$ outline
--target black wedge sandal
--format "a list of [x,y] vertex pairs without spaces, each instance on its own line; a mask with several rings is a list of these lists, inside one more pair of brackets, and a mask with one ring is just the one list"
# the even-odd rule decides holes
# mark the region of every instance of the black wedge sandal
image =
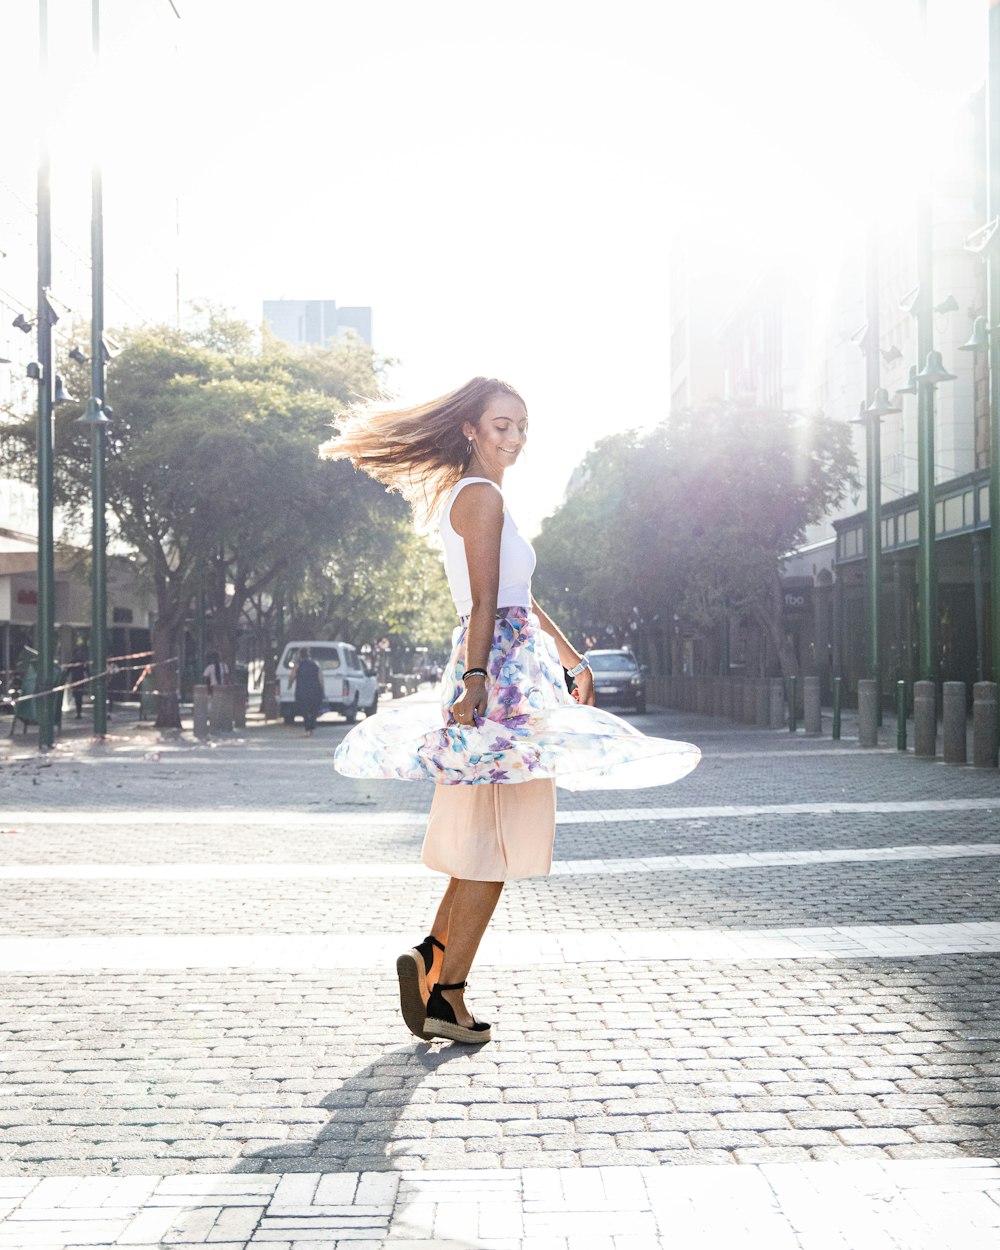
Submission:
[[423,1039],[423,1029],[429,993],[427,985],[427,977],[432,968],[435,948],[444,953],[445,947],[434,935],[428,935],[423,941],[399,956],[397,960],[401,1012],[406,1025],[416,1037]]
[[441,1038],[469,1044],[479,1044],[491,1041],[491,1024],[474,1020],[472,1025],[468,1027],[458,1024],[454,1010],[443,996],[442,990],[461,990],[466,988],[467,981],[453,984],[436,984],[429,997],[427,1004],[423,1034],[425,1038]]

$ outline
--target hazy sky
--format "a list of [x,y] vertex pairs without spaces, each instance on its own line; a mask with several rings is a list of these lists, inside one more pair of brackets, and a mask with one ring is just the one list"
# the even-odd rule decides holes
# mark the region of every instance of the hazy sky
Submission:
[[[99,128],[105,150],[109,315],[154,321],[174,318],[177,269],[183,300],[211,299],[257,322],[263,298],[325,298],[374,306],[375,347],[400,362],[393,379],[403,398],[421,399],[451,389],[477,372],[505,376],[524,392],[532,422],[528,462],[508,479],[520,515],[532,526],[559,501],[570,470],[596,438],[626,426],[659,419],[667,410],[667,260],[672,229],[687,221],[720,238],[733,260],[734,284],[778,254],[806,267],[853,247],[866,211],[898,212],[908,199],[906,175],[984,69],[986,0],[929,0],[933,60],[921,63],[914,0],[636,0],[515,0],[502,6],[462,0],[175,0],[179,21],[168,0],[103,0],[105,54],[99,92],[89,77],[89,0],[51,0],[54,213],[66,283],[85,280],[91,136]],[[0,69],[7,102],[1,165],[0,288],[32,303],[33,237],[23,214],[35,191],[36,5],[6,1],[0,14]]]

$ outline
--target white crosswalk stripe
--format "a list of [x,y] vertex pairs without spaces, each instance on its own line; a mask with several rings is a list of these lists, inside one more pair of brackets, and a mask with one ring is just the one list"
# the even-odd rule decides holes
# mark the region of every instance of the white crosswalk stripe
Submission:
[[[828,848],[816,850],[657,856],[627,859],[579,859],[554,861],[551,876],[618,875],[673,872],[684,873],[715,872],[751,869],[974,858],[1000,857],[1000,843],[970,843],[946,845],[927,844],[876,848]],[[80,864],[70,863],[19,865],[0,868],[0,880],[95,880],[102,879],[164,881],[173,880],[267,880],[322,879],[337,880],[414,878],[439,880],[441,875],[417,863],[261,863]]]
[[[847,959],[938,955],[949,953],[994,953],[1000,951],[1000,921],[945,924],[869,925],[758,929],[591,930],[520,932],[487,931],[477,958],[477,966],[520,968],[537,965],[674,960]],[[400,932],[369,937],[350,934],[135,935],[124,937],[0,938],[0,971],[171,970],[185,968],[245,968],[294,969],[384,968],[413,943],[413,934]]]

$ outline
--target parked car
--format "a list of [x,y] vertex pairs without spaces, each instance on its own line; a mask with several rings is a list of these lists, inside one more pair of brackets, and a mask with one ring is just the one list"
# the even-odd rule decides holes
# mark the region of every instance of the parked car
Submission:
[[616,706],[633,708],[637,714],[645,714],[647,709],[644,671],[632,653],[626,649],[588,650],[587,657],[593,670],[595,701],[598,706]]
[[324,701],[320,713],[331,711],[343,715],[349,723],[354,723],[360,710],[371,716],[378,707],[378,684],[374,675],[366,668],[353,645],[340,641],[295,640],[287,643],[278,663],[276,690],[280,713],[286,724],[293,724],[295,717],[295,690],[289,687],[289,682],[301,648],[308,647],[312,658],[319,666],[324,688]]

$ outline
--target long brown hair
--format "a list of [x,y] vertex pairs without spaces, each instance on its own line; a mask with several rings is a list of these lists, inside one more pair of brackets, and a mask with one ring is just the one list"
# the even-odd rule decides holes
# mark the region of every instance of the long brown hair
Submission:
[[389,410],[368,406],[353,409],[337,420],[338,433],[320,447],[320,455],[327,459],[349,459],[354,466],[405,497],[420,521],[427,521],[438,512],[451,488],[462,478],[471,458],[471,446],[461,427],[467,422],[476,425],[492,397],[501,394],[512,396],[523,404],[523,399],[511,385],[498,379],[477,377],[447,395],[415,407]]

